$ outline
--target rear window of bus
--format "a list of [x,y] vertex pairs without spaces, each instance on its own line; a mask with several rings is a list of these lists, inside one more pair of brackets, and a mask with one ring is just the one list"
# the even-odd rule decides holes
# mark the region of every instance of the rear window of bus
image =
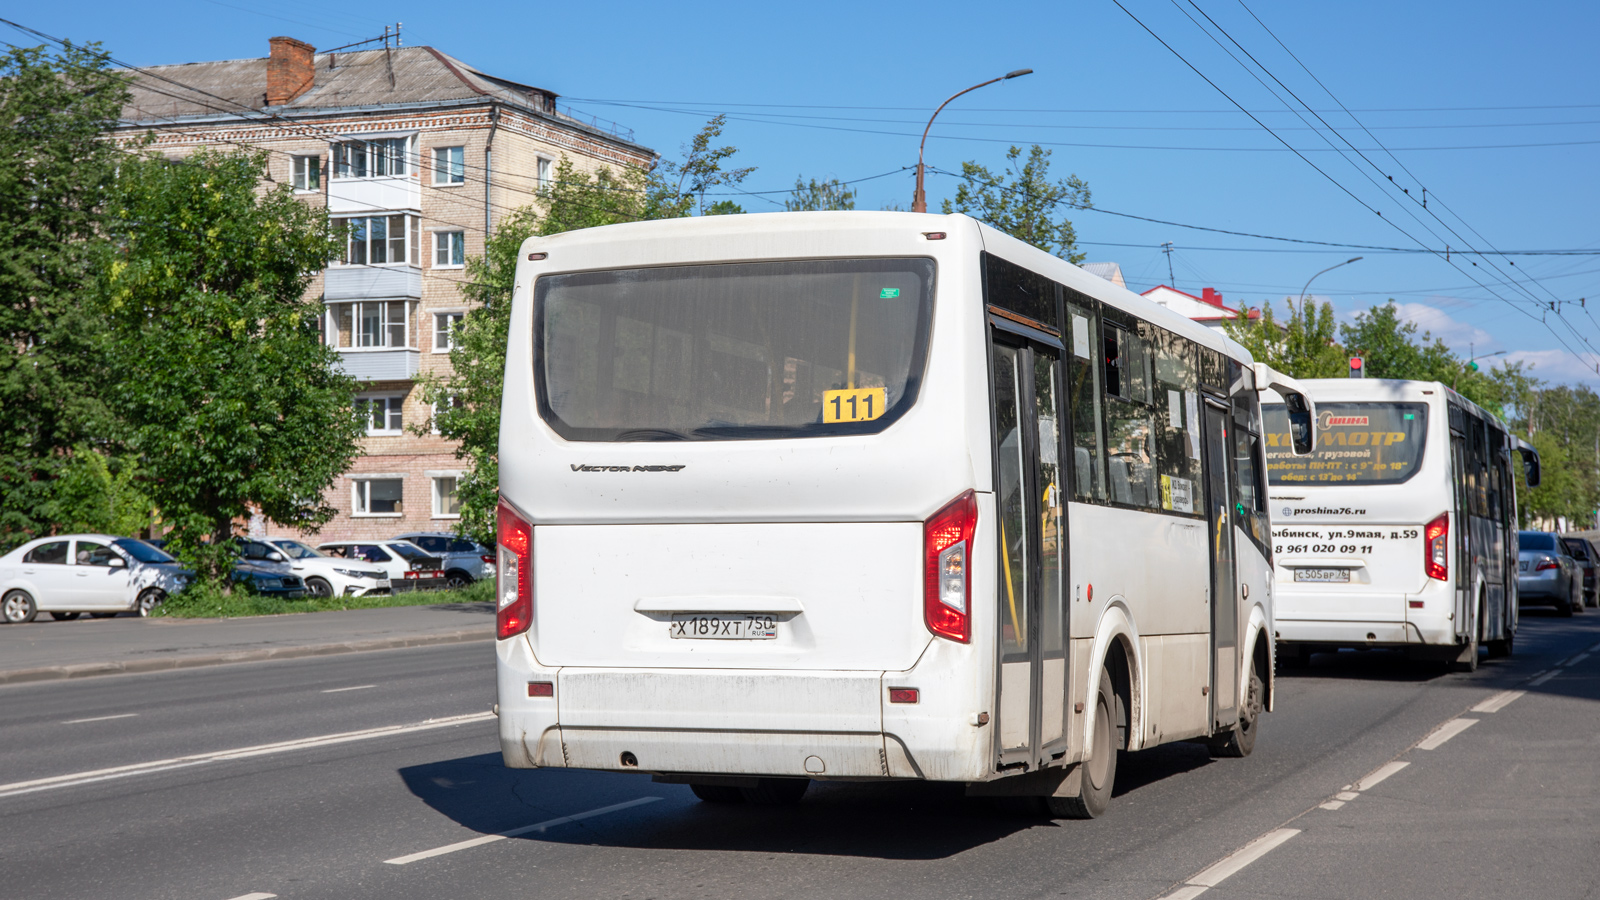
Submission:
[[1263,404],[1262,411],[1267,440],[1267,465],[1270,485],[1371,485],[1396,484],[1408,481],[1422,460],[1425,444],[1428,406],[1421,403],[1317,403],[1316,450],[1307,457],[1293,454],[1286,411],[1282,404]]
[[932,259],[813,260],[646,268],[543,276],[535,289],[535,365],[541,415],[564,439],[586,441],[750,439],[876,433],[903,415],[915,401],[925,362],[935,273]]

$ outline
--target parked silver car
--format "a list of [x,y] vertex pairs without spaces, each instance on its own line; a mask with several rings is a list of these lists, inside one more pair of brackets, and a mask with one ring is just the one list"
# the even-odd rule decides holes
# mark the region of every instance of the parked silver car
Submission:
[[395,540],[404,540],[419,546],[431,554],[442,559],[446,580],[446,587],[453,589],[464,587],[480,579],[493,578],[495,557],[493,551],[477,543],[446,532],[415,532],[395,536]]
[[1585,607],[1595,607],[1600,604],[1600,595],[1596,594],[1600,586],[1600,554],[1588,539],[1578,536],[1567,536],[1562,538],[1562,542],[1577,564],[1582,574],[1582,583]]
[[100,534],[79,534],[41,538],[27,543],[0,557],[0,620],[8,624],[28,623],[43,610],[59,620],[77,619],[84,611],[95,617],[109,617],[128,610],[146,616],[171,593],[181,591],[193,576],[167,553],[143,541]]
[[1518,590],[1519,605],[1533,604],[1554,606],[1561,615],[1568,616],[1583,610],[1583,590],[1581,570],[1558,535],[1549,532],[1523,531],[1519,533]]

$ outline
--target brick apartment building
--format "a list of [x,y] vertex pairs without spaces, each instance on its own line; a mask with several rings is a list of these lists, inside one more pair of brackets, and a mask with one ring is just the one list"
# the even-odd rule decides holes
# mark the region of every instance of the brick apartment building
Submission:
[[431,421],[432,409],[422,401],[418,378],[449,371],[450,329],[470,306],[460,290],[466,257],[480,254],[498,219],[532,202],[564,154],[579,171],[653,164],[657,156],[620,129],[580,120],[558,109],[556,93],[489,75],[426,45],[325,53],[291,37],[274,37],[268,57],[150,67],[132,73],[132,98],[113,138],[154,137],[153,149],[177,159],[201,148],[234,149],[244,145],[269,151],[269,177],[349,226],[347,253],[318,276],[308,290],[325,301],[324,335],[340,355],[342,368],[361,382],[357,405],[368,425],[361,459],[330,488],[329,501],[340,513],[320,532],[324,539],[375,538],[413,530],[453,530],[460,511],[455,488],[462,464],[448,440],[411,431]]

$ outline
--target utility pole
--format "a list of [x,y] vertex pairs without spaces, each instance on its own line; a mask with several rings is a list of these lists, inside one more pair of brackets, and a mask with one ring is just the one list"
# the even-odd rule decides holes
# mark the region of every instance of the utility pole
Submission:
[[1173,249],[1173,243],[1169,241],[1162,244],[1163,251],[1166,255],[1169,269],[1169,286],[1176,290],[1175,277],[1173,274],[1171,256]]

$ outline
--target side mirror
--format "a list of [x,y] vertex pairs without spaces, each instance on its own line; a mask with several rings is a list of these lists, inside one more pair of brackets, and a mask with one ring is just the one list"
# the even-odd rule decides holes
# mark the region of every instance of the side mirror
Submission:
[[270,561],[279,562],[285,561],[285,558],[281,552],[276,551],[272,551],[268,553],[267,557]]
[[1294,453],[1301,456],[1311,454],[1315,448],[1314,416],[1307,398],[1298,392],[1284,394],[1285,403]]
[[123,568],[127,566],[126,560],[119,556],[111,556],[108,561],[107,565],[111,568]]
[[1525,477],[1529,488],[1534,488],[1539,485],[1541,478],[1541,470],[1539,453],[1533,446],[1518,438],[1516,442],[1516,449],[1521,453]]

